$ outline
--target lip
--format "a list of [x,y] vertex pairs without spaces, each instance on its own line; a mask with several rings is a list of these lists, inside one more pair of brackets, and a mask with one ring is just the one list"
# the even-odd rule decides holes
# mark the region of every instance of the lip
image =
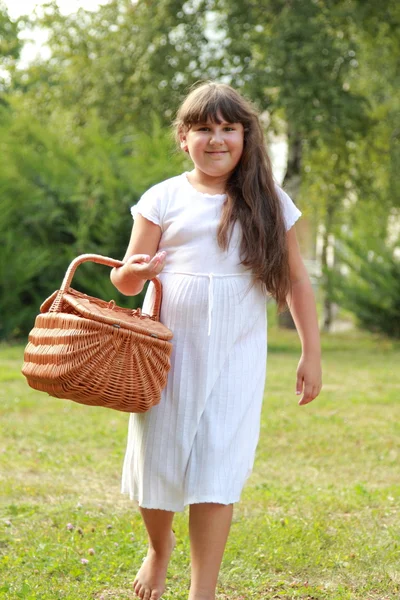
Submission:
[[206,153],[211,154],[216,154],[218,155],[227,153],[229,151],[206,151]]

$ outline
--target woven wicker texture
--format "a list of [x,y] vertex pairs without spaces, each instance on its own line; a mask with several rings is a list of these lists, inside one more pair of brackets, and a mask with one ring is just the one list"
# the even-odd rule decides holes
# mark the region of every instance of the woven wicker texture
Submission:
[[172,332],[158,321],[162,295],[161,281],[153,279],[156,293],[152,315],[142,314],[140,309],[132,310],[119,307],[113,301],[107,302],[81,293],[69,287],[78,264],[90,261],[117,268],[124,263],[98,255],[80,255],[70,264],[60,289],[47,299],[40,308],[41,314],[37,316],[25,350],[22,371],[31,387],[59,398],[69,399],[82,404],[107,407],[126,412],[143,412],[159,403],[162,391],[166,384],[170,363]]

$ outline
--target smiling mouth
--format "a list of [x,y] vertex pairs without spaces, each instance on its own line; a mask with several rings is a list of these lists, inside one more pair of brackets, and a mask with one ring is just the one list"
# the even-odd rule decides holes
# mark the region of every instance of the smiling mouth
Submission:
[[212,154],[223,154],[228,152],[226,151],[207,151],[207,153]]

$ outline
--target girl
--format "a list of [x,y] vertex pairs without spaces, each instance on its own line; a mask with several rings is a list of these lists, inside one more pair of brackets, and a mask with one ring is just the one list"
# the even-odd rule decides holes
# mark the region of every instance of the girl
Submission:
[[[146,280],[159,276],[163,285],[161,321],[174,332],[171,371],[160,404],[144,414],[131,414],[123,473],[122,490],[138,502],[149,537],[148,554],[134,581],[135,594],[143,600],[158,600],[164,591],[168,563],[175,543],[172,525],[174,513],[189,505],[189,527],[191,551],[191,582],[189,600],[214,600],[219,570],[231,522],[233,503],[238,501],[245,481],[251,471],[258,439],[266,364],[266,290],[274,296],[279,306],[288,303],[302,342],[302,353],[297,372],[296,394],[303,394],[298,404],[305,405],[318,395],[321,387],[320,349],[316,311],[311,285],[300,255],[293,225],[301,214],[287,195],[274,182],[259,120],[254,108],[227,84],[205,83],[193,90],[179,109],[175,125],[180,148],[189,154],[194,166],[193,170],[159,183],[146,192],[132,210],[134,225],[123,265],[111,273],[113,284],[124,294],[135,295],[141,291]],[[150,285],[144,304],[144,312],[149,312],[153,291]]]

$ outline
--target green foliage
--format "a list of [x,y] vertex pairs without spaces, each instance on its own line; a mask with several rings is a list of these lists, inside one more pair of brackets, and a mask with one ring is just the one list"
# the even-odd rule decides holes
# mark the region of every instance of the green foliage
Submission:
[[[122,259],[128,242],[132,223],[128,209],[151,184],[180,171],[181,157],[173,151],[170,135],[154,120],[152,136],[130,130],[123,135],[108,135],[104,124],[94,112],[89,115],[85,127],[77,128],[73,125],[69,114],[59,111],[47,125],[41,123],[17,103],[12,110],[3,110],[0,116],[0,134],[3,159],[0,168],[0,237],[2,244],[0,267],[0,337],[24,335],[31,327],[40,302],[58,288],[69,262],[78,254],[92,252]],[[120,303],[132,305],[132,300],[121,297],[109,281],[108,271],[96,265],[88,265],[78,270],[73,285],[91,294],[106,298],[113,297]]]
[[175,0],[160,0],[156,2],[133,2],[129,0],[111,0],[94,11],[81,10],[69,15],[62,15],[55,1],[49,2],[45,8],[32,17],[26,19],[27,26],[45,28],[49,34],[49,45],[52,55],[51,60],[39,60],[22,74],[15,73],[15,89],[23,90],[33,110],[46,116],[59,104],[72,112],[79,123],[85,123],[88,111],[95,109],[112,130],[133,124],[143,129],[151,130],[151,115],[156,113],[164,124],[170,123],[173,111],[186,88],[193,82],[194,72],[200,73],[201,48],[207,43],[204,35],[205,19],[204,12],[207,1],[189,0],[185,3]]
[[3,69],[7,64],[7,59],[18,59],[22,44],[18,37],[18,32],[19,28],[18,23],[11,20],[8,14],[7,8],[3,1],[0,0],[0,63]]
[[359,38],[352,2],[317,1],[313,2],[287,2],[283,0],[264,0],[250,5],[245,1],[218,0],[216,5],[223,15],[223,22],[228,34],[224,72],[228,77],[231,72],[234,84],[241,87],[264,108],[272,113],[284,111],[284,116],[291,130],[310,142],[322,139],[332,141],[332,137],[345,135],[348,139],[368,125],[366,98],[351,89],[348,85],[348,79],[357,68]]
[[[22,43],[18,36],[19,27],[18,23],[11,20],[4,2],[0,0],[0,92],[4,90],[8,83],[6,75],[7,74],[7,70],[13,67],[20,54]],[[3,104],[4,100],[0,94],[0,100]]]
[[370,237],[368,241],[346,238],[342,242],[342,249],[340,253],[340,263],[346,267],[345,274],[336,273],[334,287],[336,300],[342,306],[352,311],[356,316],[361,326],[373,332],[383,333],[391,337],[400,339],[400,259],[395,250],[396,246],[382,239]]
[[[313,231],[324,230],[324,249],[333,234],[339,240],[343,223],[351,227],[367,205],[385,207],[385,211],[370,210],[370,218],[384,238],[391,207],[400,205],[400,106],[399,102],[400,4],[395,0],[376,3],[359,0],[260,0],[256,3],[243,0],[161,0],[157,2],[110,0],[93,11],[79,10],[76,14],[64,15],[52,0],[21,21],[13,23],[0,0],[0,64],[7,76],[0,84],[8,90],[9,112],[3,111],[0,126],[2,161],[0,168],[2,271],[7,278],[1,288],[0,315],[7,305],[8,317],[0,317],[0,336],[26,332],[34,305],[60,283],[60,275],[73,255],[86,250],[121,256],[130,230],[127,209],[150,184],[181,170],[181,159],[171,154],[171,145],[163,127],[170,122],[178,103],[190,84],[199,79],[212,78],[228,81],[255,100],[268,117],[271,129],[287,134],[290,155],[284,184],[312,223]],[[44,27],[48,32],[51,57],[39,59],[25,68],[14,68],[22,44],[17,34],[21,27]],[[77,272],[76,282],[84,288],[90,279],[92,293],[107,296],[113,293],[103,268],[88,265]],[[328,300],[333,286],[327,269],[324,287]],[[368,237],[357,224],[357,238]]]

